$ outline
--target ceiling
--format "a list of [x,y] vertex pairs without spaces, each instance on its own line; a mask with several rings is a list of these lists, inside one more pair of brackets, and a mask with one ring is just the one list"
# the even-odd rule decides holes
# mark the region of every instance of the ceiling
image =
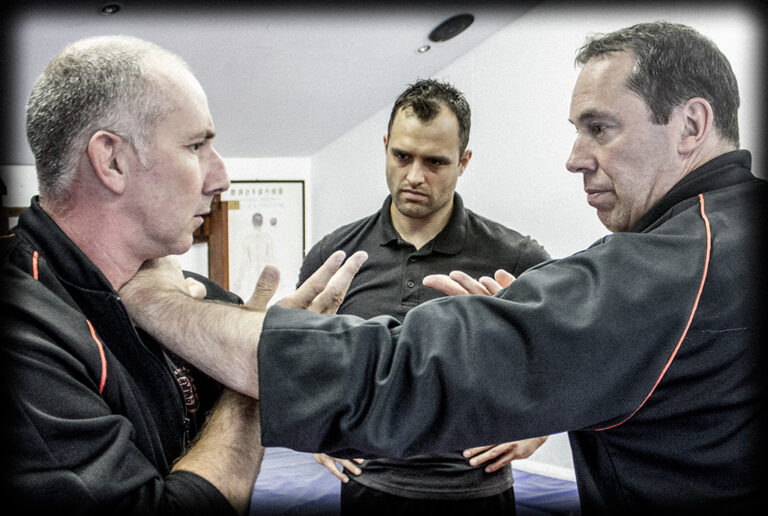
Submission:
[[[119,0],[52,2],[28,0],[13,10],[3,31],[5,62],[10,65],[2,97],[6,138],[0,149],[0,164],[31,164],[33,160],[24,136],[24,104],[30,88],[48,61],[68,43],[89,35],[125,33],[153,41],[187,60],[207,93],[217,132],[216,148],[224,157],[263,157],[310,156],[392,102],[408,84],[434,74],[519,17],[532,6],[533,2],[506,3],[457,1],[429,2],[377,2],[374,7],[360,7],[353,3],[303,2],[216,2]],[[427,39],[432,29],[451,16],[467,12],[475,15],[474,23],[455,38],[435,44]],[[115,14],[105,15],[100,10],[109,3],[121,7]],[[427,43],[432,48],[422,54],[416,50]]]

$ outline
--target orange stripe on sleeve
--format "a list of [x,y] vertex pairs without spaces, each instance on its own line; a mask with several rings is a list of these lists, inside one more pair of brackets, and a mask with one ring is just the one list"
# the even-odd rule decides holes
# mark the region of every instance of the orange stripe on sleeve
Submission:
[[676,346],[657,380],[651,390],[643,401],[632,414],[622,421],[613,425],[598,429],[595,431],[602,431],[617,427],[630,419],[640,410],[655,391],[664,376],[675,358],[686,336],[691,324],[699,303],[708,272],[708,266],[710,261],[711,247],[711,230],[710,223],[706,214],[703,194],[699,194],[700,213],[704,223],[706,231],[706,257],[700,283],[693,307],[690,314],[685,328]]
[[93,326],[90,321],[86,319],[86,321],[90,329],[90,332],[92,337],[96,343],[99,351],[102,366],[101,377],[99,388],[100,395],[103,391],[106,380],[107,374],[107,366],[106,359],[104,351],[103,346],[97,335]]
[[39,280],[38,266],[39,256],[38,252],[34,250],[32,257],[32,262],[33,276],[35,280]]

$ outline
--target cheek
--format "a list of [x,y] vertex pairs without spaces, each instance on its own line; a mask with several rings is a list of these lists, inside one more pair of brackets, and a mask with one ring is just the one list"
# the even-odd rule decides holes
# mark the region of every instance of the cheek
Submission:
[[388,164],[386,168],[386,179],[388,186],[392,189],[398,185],[401,181],[401,175],[398,168],[394,166]]
[[445,171],[445,173],[431,177],[432,181],[427,180],[431,185],[433,189],[437,189],[444,196],[448,196],[452,195],[457,186],[458,178],[457,172],[453,171]]

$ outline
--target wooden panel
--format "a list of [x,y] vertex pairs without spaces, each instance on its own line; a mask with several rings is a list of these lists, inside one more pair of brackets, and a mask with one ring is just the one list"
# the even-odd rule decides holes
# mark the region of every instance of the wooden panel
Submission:
[[208,243],[208,258],[209,278],[225,289],[229,289],[229,272],[228,233],[228,201],[221,201],[219,194],[212,201],[210,213],[204,217],[204,223],[194,232],[194,243]]
[[209,266],[209,278],[225,289],[229,289],[229,266],[228,223],[228,202],[220,200],[218,195],[212,204],[212,209],[210,215],[210,223],[211,227],[208,244]]

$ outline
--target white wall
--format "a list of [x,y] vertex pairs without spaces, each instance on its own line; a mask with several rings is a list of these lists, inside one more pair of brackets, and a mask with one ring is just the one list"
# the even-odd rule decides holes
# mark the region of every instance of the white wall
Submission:
[[[567,120],[572,87],[579,71],[573,65],[576,50],[584,43],[587,33],[606,32],[644,21],[664,20],[689,24],[711,38],[728,57],[739,81],[742,106],[739,112],[743,147],[753,151],[754,170],[764,178],[762,142],[759,52],[762,48],[757,20],[747,13],[728,6],[720,9],[685,6],[630,8],[562,8],[547,2],[522,17],[432,77],[450,82],[467,95],[473,114],[470,144],[474,156],[457,187],[469,208],[536,238],[557,258],[583,249],[607,232],[586,202],[580,175],[568,173],[564,167],[576,132]],[[391,106],[387,106],[311,158],[313,208],[309,222],[316,241],[340,225],[377,211],[387,193],[382,137],[385,133]],[[564,433],[553,437],[529,459],[517,462],[515,467],[560,478],[573,478],[569,444]]]

